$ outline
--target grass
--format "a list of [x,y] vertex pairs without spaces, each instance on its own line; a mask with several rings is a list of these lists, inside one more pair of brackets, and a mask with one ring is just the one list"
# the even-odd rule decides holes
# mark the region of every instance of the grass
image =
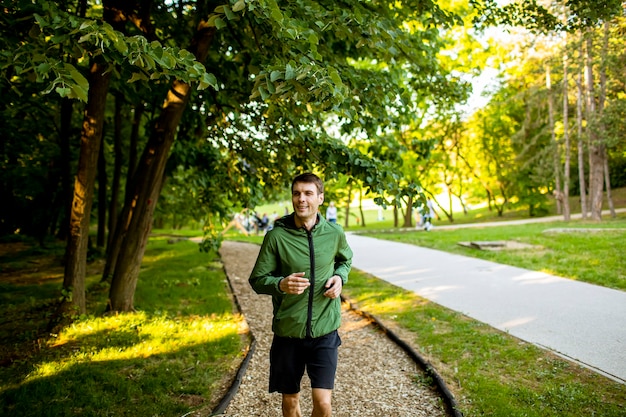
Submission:
[[241,338],[243,320],[233,312],[233,306],[221,264],[210,255],[198,251],[197,244],[186,241],[168,244],[165,238],[152,238],[147,248],[135,297],[136,312],[102,316],[108,293],[107,287],[99,283],[98,265],[92,265],[88,291],[89,311],[97,311],[97,315],[84,316],[52,337],[45,337],[41,330],[45,325],[61,289],[62,275],[57,262],[51,261],[45,275],[20,268],[30,263],[28,254],[15,257],[15,262],[2,259],[3,273],[0,334],[2,362],[0,369],[0,414],[26,416],[180,416],[192,410],[202,410],[208,415],[220,399],[241,361],[247,341]]
[[343,293],[361,309],[373,314],[393,328],[399,329],[404,340],[408,342],[436,368],[453,392],[464,416],[576,417],[585,416],[622,417],[626,414],[626,387],[620,384],[497,330],[359,271],[352,271],[349,282]]
[[[504,227],[479,227],[451,229],[434,229],[430,232],[414,231],[383,233],[368,233],[368,236],[397,241],[483,259],[495,262],[548,273],[620,290],[626,290],[626,215],[621,215],[614,219],[606,219],[600,224],[588,221],[555,222],[520,225],[508,225]],[[479,250],[459,245],[459,243],[472,241],[513,241],[533,246],[528,249],[493,251]],[[601,228],[610,230],[598,232],[564,231],[563,229],[594,229]]]

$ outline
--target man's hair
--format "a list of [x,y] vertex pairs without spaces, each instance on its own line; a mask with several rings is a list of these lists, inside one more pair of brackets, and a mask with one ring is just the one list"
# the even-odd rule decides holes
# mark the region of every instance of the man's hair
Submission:
[[292,182],[291,186],[291,190],[293,191],[294,185],[299,182],[304,183],[312,183],[316,185],[319,194],[324,193],[324,185],[321,179],[316,175],[312,173],[304,173],[295,177]]

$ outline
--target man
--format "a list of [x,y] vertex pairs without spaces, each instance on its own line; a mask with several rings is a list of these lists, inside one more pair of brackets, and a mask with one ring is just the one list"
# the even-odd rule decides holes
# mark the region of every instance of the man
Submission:
[[340,295],[343,285],[347,282],[352,260],[352,252],[341,227],[325,220],[317,211],[324,200],[324,190],[322,180],[314,174],[306,173],[295,177],[292,182],[292,203],[294,212],[276,221],[272,230],[266,235],[254,268],[249,279],[250,284],[257,293],[271,295],[273,304],[273,327],[274,337],[270,353],[270,372],[269,391],[282,393],[282,412],[284,417],[301,417],[299,397],[301,380],[306,370],[311,381],[313,405],[311,417],[330,417],[332,413],[331,399],[337,364],[338,347],[342,343],[336,330],[340,327],[341,315]]
[[332,223],[337,223],[337,209],[334,202],[331,201],[326,211],[326,220],[327,220]]

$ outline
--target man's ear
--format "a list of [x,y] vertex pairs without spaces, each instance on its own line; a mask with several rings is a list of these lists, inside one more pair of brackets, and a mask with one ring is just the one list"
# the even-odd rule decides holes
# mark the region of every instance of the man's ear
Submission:
[[319,198],[320,196],[320,206],[324,201],[324,193],[320,193]]

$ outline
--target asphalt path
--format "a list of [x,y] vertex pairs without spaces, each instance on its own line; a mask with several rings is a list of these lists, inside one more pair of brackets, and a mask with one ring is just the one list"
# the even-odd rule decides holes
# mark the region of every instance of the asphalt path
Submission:
[[543,347],[619,382],[626,384],[626,292],[607,288],[543,273],[421,247],[348,233],[348,241],[354,253],[352,266],[439,304],[497,328],[530,343]]

